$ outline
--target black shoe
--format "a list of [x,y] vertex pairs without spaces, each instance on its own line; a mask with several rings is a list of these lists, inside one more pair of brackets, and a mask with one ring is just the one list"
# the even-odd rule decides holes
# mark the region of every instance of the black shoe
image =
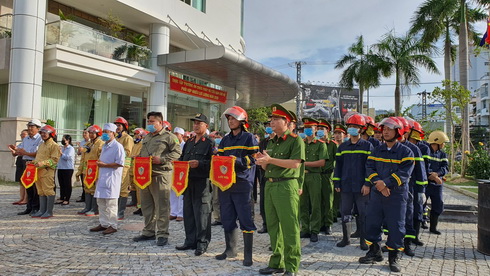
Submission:
[[163,237],[161,237],[157,238],[157,240],[156,245],[159,246],[164,246],[168,244],[168,239]]
[[17,213],[17,215],[26,215],[31,213],[31,210],[25,210],[25,211]]
[[412,257],[416,255],[415,254],[413,250],[411,248],[411,240],[413,240],[409,238],[405,238],[404,241],[404,251],[405,255]]
[[284,272],[284,268],[276,268],[266,267],[268,268],[259,269],[259,273],[263,275],[269,275],[277,273],[282,273]]
[[300,233],[300,238],[310,238],[311,237],[310,233]]
[[75,201],[77,202],[85,202],[85,199],[84,198],[80,198]]
[[318,242],[318,234],[312,233],[310,237],[310,241],[313,242]]
[[423,221],[421,225],[421,228],[424,229],[428,229],[429,228],[427,222],[425,221]]
[[178,250],[184,251],[185,250],[192,250],[190,249],[194,250],[198,247],[197,246],[193,246],[184,244],[184,245],[174,247]]
[[260,233],[258,234],[268,233],[268,231],[266,227],[264,227],[256,232]]
[[416,239],[412,239],[412,243],[415,245],[419,246],[423,246],[425,244],[417,238]]
[[133,241],[137,242],[150,240],[154,240],[155,238],[154,234],[153,236],[151,236],[140,235],[135,237],[134,236]]
[[322,232],[326,231],[326,226],[322,226],[319,231]]
[[327,235],[331,235],[332,234],[332,230],[331,226],[327,226],[324,232],[326,236]]
[[374,243],[369,246],[369,250],[365,256],[360,258],[359,259],[359,263],[364,264],[374,264],[374,263],[383,261],[383,258],[381,250],[379,244],[375,243]]
[[389,266],[391,271],[394,272],[400,272],[401,270],[401,268],[399,262],[400,258],[399,253],[398,251],[393,250],[389,252]]
[[352,238],[360,238],[360,234],[358,230],[357,230],[349,236]]
[[195,256],[199,256],[205,253],[206,251],[207,250],[200,248],[202,249],[196,249],[194,253]]
[[219,221],[215,221],[211,223],[211,226],[216,226],[221,225],[223,224]]
[[138,209],[132,213],[135,215],[140,215],[141,216],[142,215],[142,211],[140,207],[139,209]]

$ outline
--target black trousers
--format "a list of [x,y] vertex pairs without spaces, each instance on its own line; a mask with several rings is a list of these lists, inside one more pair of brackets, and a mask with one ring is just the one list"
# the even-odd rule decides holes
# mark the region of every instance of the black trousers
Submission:
[[60,199],[64,201],[69,201],[71,197],[72,191],[72,178],[74,170],[72,169],[58,169],[58,180],[60,188]]
[[263,222],[262,226],[264,227],[262,228],[267,228],[266,220],[265,207],[265,183],[266,185],[265,171],[261,173],[260,185],[260,197],[259,202],[260,210],[260,214],[262,218]]
[[183,205],[185,236],[186,234],[185,244],[191,246],[196,246],[197,248],[206,250],[211,239],[211,209],[212,192],[210,183],[204,178],[190,178],[188,181],[188,186],[184,194],[184,207]]
[[34,185],[27,189],[26,190],[28,197],[28,202],[26,206],[26,209],[29,211],[35,210],[39,210],[40,205],[39,204],[39,196],[36,187],[35,183]]

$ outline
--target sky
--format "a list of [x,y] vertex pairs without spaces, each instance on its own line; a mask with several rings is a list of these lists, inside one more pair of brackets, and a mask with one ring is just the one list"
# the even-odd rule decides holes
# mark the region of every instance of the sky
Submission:
[[[365,45],[375,44],[387,32],[394,29],[397,35],[404,35],[410,27],[410,22],[418,6],[425,1],[419,0],[402,1],[398,0],[371,0],[367,1],[353,0],[245,0],[244,15],[244,37],[246,44],[246,56],[255,60],[296,80],[296,69],[289,65],[297,61],[307,62],[302,68],[302,83],[309,82],[320,85],[336,85],[339,80],[342,70],[334,69],[335,64],[343,55],[347,54],[347,50],[356,40],[358,36],[363,35]],[[421,103],[421,98],[416,94],[425,90],[430,93],[436,86],[440,86],[443,79],[443,56],[442,52],[433,58],[438,65],[441,74],[430,74],[424,70],[420,70],[420,78],[421,86],[410,86],[410,96],[403,97],[402,110],[410,105]],[[394,109],[394,77],[381,79],[382,86],[370,90],[369,106],[378,109]],[[485,21],[478,25],[479,32],[484,32]],[[367,101],[366,94],[363,101]]]

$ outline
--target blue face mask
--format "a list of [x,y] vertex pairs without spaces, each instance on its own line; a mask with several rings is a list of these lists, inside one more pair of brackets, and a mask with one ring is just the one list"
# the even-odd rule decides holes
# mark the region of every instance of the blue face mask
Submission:
[[305,139],[306,138],[306,134],[304,133],[299,133],[299,136],[303,139]]
[[216,138],[215,141],[216,145],[219,145],[221,141],[221,138]]
[[343,142],[346,142],[350,139],[347,137],[345,138],[344,138]]
[[357,128],[348,128],[347,131],[348,134],[352,136],[358,136],[359,134],[359,129]]
[[317,133],[317,137],[321,138],[325,136],[324,130],[318,130]]
[[101,140],[105,142],[105,141],[109,141],[110,139],[109,134],[107,133],[103,133],[101,137]]
[[146,130],[147,130],[151,133],[155,132],[156,130],[155,126],[153,125],[148,125],[146,126]]
[[306,128],[305,127],[304,132],[307,136],[313,136],[313,132],[312,128]]
[[134,143],[139,143],[141,140],[142,139],[134,139]]
[[269,134],[265,134],[264,136],[265,138],[269,138],[271,136]]
[[271,127],[267,127],[266,126],[265,131],[267,134],[271,134],[273,131]]

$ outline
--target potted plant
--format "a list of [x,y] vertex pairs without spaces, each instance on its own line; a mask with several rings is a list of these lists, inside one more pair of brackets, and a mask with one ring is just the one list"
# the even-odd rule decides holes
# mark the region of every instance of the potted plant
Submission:
[[130,63],[136,65],[141,65],[141,62],[146,60],[150,58],[151,52],[147,47],[146,36],[142,34],[137,35],[129,37],[132,44],[128,44],[122,45],[116,48],[113,53],[113,59],[119,60],[123,59],[124,54],[126,54],[126,60]]

